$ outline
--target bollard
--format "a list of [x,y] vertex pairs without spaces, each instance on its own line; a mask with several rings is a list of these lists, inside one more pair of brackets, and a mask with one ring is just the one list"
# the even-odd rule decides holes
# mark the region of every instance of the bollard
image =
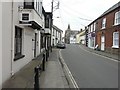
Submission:
[[43,54],[43,56],[42,67],[43,71],[45,71],[45,54]]
[[47,53],[47,49],[46,52],[46,61],[48,61]]
[[39,68],[38,66],[34,68],[35,75],[34,78],[34,90],[39,90],[39,72],[40,66]]

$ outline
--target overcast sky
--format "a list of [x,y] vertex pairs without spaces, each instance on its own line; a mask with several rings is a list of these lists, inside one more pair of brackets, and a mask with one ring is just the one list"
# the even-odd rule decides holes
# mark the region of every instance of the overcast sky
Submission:
[[[58,0],[54,0],[54,6],[58,4],[57,3],[58,1],[60,2],[60,6],[59,9],[54,11],[53,16],[54,14],[53,20],[54,18],[54,25],[55,25],[64,31],[67,29],[69,23],[70,25],[72,30],[80,30],[81,28],[85,29],[83,28],[88,25],[90,23],[97,18],[108,9],[114,5],[115,4],[119,2],[119,0]],[[53,0],[43,0],[43,4],[45,11],[51,11],[51,1]]]

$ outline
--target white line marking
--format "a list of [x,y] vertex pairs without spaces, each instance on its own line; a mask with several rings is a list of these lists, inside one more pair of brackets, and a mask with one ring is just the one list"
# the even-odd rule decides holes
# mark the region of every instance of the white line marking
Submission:
[[103,56],[99,54],[92,52],[91,52],[80,47],[81,49],[89,53],[102,57],[108,59],[112,61],[119,62],[119,61],[105,56]]
[[78,88],[79,90],[79,88],[75,80],[72,75],[72,74],[69,69],[64,60],[62,57],[61,50],[59,52],[60,57],[65,68],[67,72],[72,83],[74,87],[74,88]]

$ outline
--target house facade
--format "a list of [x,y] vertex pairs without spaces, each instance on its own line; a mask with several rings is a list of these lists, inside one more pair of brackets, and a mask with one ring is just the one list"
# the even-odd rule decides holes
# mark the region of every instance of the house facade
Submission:
[[88,25],[88,47],[94,49],[95,45],[95,34],[96,26],[96,22],[92,22],[92,23]]
[[[95,47],[97,44],[99,48],[102,52],[103,51],[114,54],[118,54],[120,49],[120,2],[119,2],[113,6],[106,11],[99,17],[91,23],[88,25],[88,47]],[[92,34],[89,34],[90,33],[92,32]],[[94,28],[95,26],[95,30]],[[94,29],[91,29],[92,28]]]
[[58,42],[62,42],[62,35],[63,31],[56,26],[54,24],[52,27],[52,36],[51,40],[52,44],[51,42],[52,46],[52,47],[56,46]]
[[69,24],[68,27],[66,31],[65,32],[65,43],[69,44],[73,44],[76,43],[76,34],[78,34],[80,32],[76,30],[72,30],[71,31],[70,26]]
[[85,30],[81,30],[76,36],[76,42],[77,44],[81,44],[85,45],[86,40],[85,42],[86,37]]
[[[50,31],[45,29],[45,16],[48,14],[44,12],[42,5],[42,0],[32,0],[30,3],[30,0],[27,1],[27,0],[19,2],[15,2],[14,1],[12,2],[4,2],[0,3],[2,4],[2,26],[2,71],[0,71],[2,75],[2,82],[0,83],[1,87],[3,83],[3,86],[6,80],[7,80],[23,67],[27,64],[34,58],[36,57],[45,50],[45,46],[46,46],[45,42],[45,37],[48,37],[48,34],[50,34]],[[50,26],[50,23],[49,24]]]
[[44,45],[45,45],[45,50],[46,50],[50,51],[51,49],[51,37],[52,27],[52,23],[51,25],[52,21],[52,13],[50,12],[45,12],[45,22],[44,31],[45,29],[44,35],[45,39],[42,40],[46,42],[44,43],[46,44],[41,44],[43,43],[40,44],[43,45],[44,48]]

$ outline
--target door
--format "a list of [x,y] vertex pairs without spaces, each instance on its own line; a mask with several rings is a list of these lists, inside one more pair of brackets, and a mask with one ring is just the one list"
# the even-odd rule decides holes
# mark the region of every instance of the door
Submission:
[[101,36],[101,50],[104,51],[105,49],[105,36]]
[[34,48],[34,57],[36,57],[36,52],[37,40],[37,33],[35,33],[35,37]]

